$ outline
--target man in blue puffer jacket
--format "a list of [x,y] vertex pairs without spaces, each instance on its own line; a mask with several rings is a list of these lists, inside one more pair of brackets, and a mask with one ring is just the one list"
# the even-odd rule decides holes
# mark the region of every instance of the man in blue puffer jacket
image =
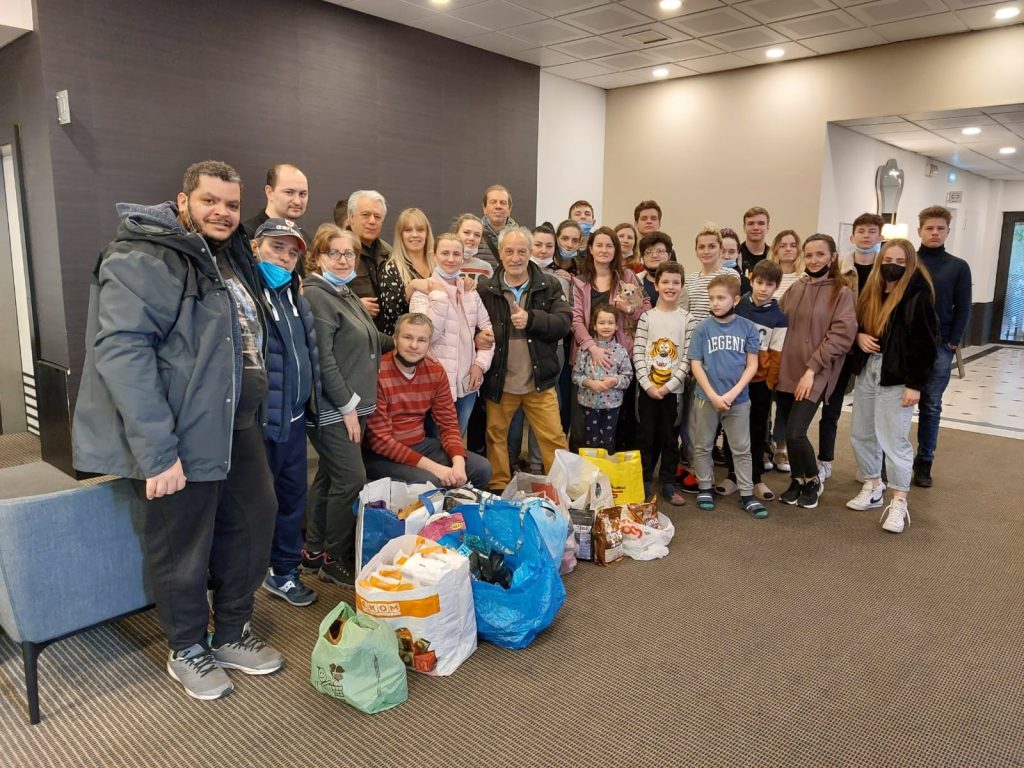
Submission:
[[300,282],[295,269],[306,248],[305,239],[293,221],[282,218],[269,218],[257,228],[253,245],[261,278],[267,318],[267,357],[268,388],[264,403],[266,419],[263,429],[268,461],[273,476],[277,502],[277,516],[269,570],[263,584],[266,590],[296,606],[309,606],[318,596],[300,580],[299,571],[303,541],[302,527],[307,499],[307,447],[305,425],[308,409],[314,421],[319,392],[319,359],[311,309],[300,293]]

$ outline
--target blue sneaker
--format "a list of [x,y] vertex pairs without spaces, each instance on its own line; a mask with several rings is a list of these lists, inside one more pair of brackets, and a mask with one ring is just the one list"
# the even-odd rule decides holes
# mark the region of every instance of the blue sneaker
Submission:
[[292,605],[302,607],[310,605],[317,600],[318,595],[300,580],[298,568],[283,575],[276,575],[273,568],[270,568],[263,582],[263,587],[273,595],[285,600]]

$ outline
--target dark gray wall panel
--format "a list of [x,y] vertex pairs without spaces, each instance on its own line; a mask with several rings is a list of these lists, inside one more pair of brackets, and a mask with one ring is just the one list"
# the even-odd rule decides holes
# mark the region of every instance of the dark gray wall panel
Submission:
[[320,221],[331,220],[334,202],[360,186],[380,189],[390,202],[384,233],[390,239],[396,213],[411,204],[423,208],[436,228],[444,228],[455,213],[480,210],[480,193],[489,183],[502,182],[513,191],[516,214],[535,208],[538,68],[317,0],[223,0],[215,4],[193,0],[138,3],[131,0],[37,0],[46,89],[70,91],[73,124],[53,129],[52,149],[67,327],[74,387],[82,354],[88,277],[97,253],[113,235],[116,219],[112,206],[118,201],[154,202],[170,198],[179,190],[181,173],[190,162],[210,157],[232,162],[246,181],[244,217],[263,208],[263,176],[272,161],[293,161],[310,176],[311,204],[303,223],[311,232]]

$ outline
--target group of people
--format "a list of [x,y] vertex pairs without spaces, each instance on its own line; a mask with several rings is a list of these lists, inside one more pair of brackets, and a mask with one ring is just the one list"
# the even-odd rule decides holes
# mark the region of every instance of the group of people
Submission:
[[[351,589],[356,575],[354,507],[367,480],[382,478],[502,491],[518,467],[547,473],[559,448],[640,449],[646,491],[678,507],[691,492],[701,510],[738,491],[740,508],[761,519],[776,496],[764,479],[773,466],[792,475],[779,501],[813,509],[831,472],[843,396],[856,376],[851,440],[863,489],[847,505],[856,510],[881,507],[889,484],[882,528],[898,533],[910,522],[906,498],[911,485],[930,486],[941,399],[970,308],[970,268],[944,250],[951,212],[938,206],[920,212],[920,249],[901,239],[881,242],[882,217],[865,213],[853,222],[853,255],[841,259],[832,236],[781,230],[769,246],[770,213],[756,206],[742,215],[743,234],[707,225],[693,239],[699,271],[685,275],[655,200],[641,201],[629,223],[597,227],[591,203],[575,201],[563,222],[524,228],[511,219],[512,194],[499,184],[484,190],[481,216],[466,212],[436,236],[424,212],[414,207],[398,213],[391,244],[382,238],[388,205],[379,191],[354,191],[311,236],[299,224],[308,204],[308,181],[299,168],[281,163],[267,171],[265,210],[241,223],[241,177],[226,163],[206,160],[188,167],[177,199],[153,206],[119,204],[120,228],[93,270],[82,381],[73,422],[74,465],[81,471],[130,477],[148,507],[143,540],[160,623],[171,646],[166,669],[193,698],[216,699],[233,690],[226,669],[264,675],[280,669],[284,656],[253,633],[250,624],[258,586],[298,607],[314,603],[317,594],[300,579],[300,569]],[[307,436],[319,456],[311,494],[307,489]],[[908,440],[914,405],[920,408],[917,456]],[[807,433],[822,406],[817,457]],[[727,477],[715,484],[714,463],[727,465]]]

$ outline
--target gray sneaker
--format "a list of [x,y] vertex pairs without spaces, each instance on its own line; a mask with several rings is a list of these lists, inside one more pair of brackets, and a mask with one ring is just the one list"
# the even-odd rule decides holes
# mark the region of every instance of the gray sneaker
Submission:
[[260,639],[251,632],[249,623],[245,624],[241,638],[233,643],[228,643],[211,649],[216,662],[223,668],[236,669],[246,674],[261,675],[273,673],[283,666],[285,659],[281,653]]
[[167,669],[170,676],[181,684],[189,696],[202,700],[213,700],[228,695],[233,689],[233,685],[225,671],[218,665],[211,650],[198,643],[184,650],[170,653],[167,664]]

